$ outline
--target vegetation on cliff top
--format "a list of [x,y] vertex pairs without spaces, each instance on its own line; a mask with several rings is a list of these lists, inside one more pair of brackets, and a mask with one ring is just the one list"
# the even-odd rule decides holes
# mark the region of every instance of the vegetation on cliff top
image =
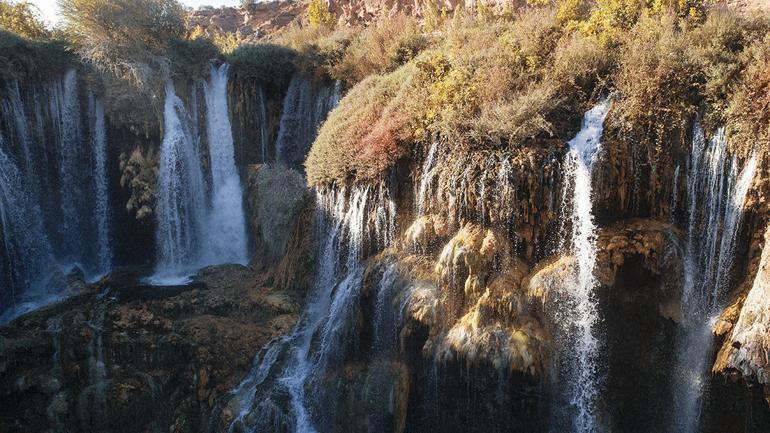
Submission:
[[[309,183],[317,184],[374,179],[402,158],[436,139],[459,151],[487,148],[509,148],[537,143],[563,144],[579,125],[580,114],[600,95],[612,94],[615,131],[661,152],[672,130],[688,130],[690,121],[700,115],[708,129],[725,123],[737,143],[768,142],[768,95],[767,66],[770,24],[765,16],[752,17],[717,9],[707,12],[702,3],[689,1],[668,5],[658,2],[601,0],[592,8],[581,2],[561,1],[554,7],[533,8],[497,18],[457,10],[452,18],[439,18],[438,28],[433,33],[418,32],[422,40],[369,27],[366,32],[380,36],[365,40],[362,32],[347,40],[369,41],[369,50],[357,47],[356,52],[380,53],[375,60],[350,62],[352,41],[321,64],[331,76],[351,82],[362,81],[352,89],[322,127],[306,163]],[[409,56],[390,56],[395,51],[380,48],[412,46]],[[315,46],[324,47],[342,31],[320,37]],[[365,70],[348,65],[367,65]]]
[[427,6],[422,20],[400,14],[384,17],[368,27],[336,27],[323,4],[310,9],[303,22],[295,23],[260,43],[240,45],[196,37],[184,27],[184,10],[176,0],[60,0],[65,26],[51,33],[40,23],[30,5],[0,0],[0,26],[16,34],[0,33],[1,79],[45,74],[66,66],[73,51],[99,75],[111,120],[148,131],[159,129],[163,84],[170,77],[189,83],[205,77],[210,58],[227,58],[235,79],[255,80],[270,88],[283,89],[294,72],[343,80],[351,90],[321,130],[306,165],[311,184],[377,177],[401,158],[434,140],[443,140],[457,149],[502,148],[536,142],[560,142],[577,128],[581,112],[601,94],[613,94],[616,130],[663,148],[668,130],[682,128],[698,114],[708,126],[724,124],[745,142],[768,141],[768,56],[768,17],[748,17],[717,9],[708,10],[702,0],[596,0],[563,0],[535,2],[520,10],[491,11],[480,3],[469,11],[459,7],[451,13]]

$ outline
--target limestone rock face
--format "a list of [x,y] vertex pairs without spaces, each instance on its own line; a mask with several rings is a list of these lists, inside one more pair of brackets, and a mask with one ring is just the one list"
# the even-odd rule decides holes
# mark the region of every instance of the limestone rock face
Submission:
[[746,378],[751,378],[761,384],[770,384],[770,359],[768,355],[770,351],[770,228],[765,235],[765,242],[759,267],[753,285],[745,299],[736,323],[718,358],[715,370],[720,371],[732,369],[737,371]]

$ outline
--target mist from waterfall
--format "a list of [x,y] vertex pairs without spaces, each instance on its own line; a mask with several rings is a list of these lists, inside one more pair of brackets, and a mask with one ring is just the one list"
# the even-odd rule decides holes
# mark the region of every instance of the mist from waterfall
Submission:
[[211,79],[204,83],[207,122],[206,126],[210,156],[212,199],[207,220],[207,264],[235,263],[246,264],[248,260],[246,228],[243,204],[243,191],[235,161],[233,137],[227,103],[227,86],[229,65],[223,64],[218,67],[212,65],[210,69]]
[[679,350],[672,388],[674,397],[670,431],[676,433],[694,433],[698,431],[703,400],[708,390],[708,378],[709,362],[713,354],[712,326],[723,306],[724,298],[730,288],[738,232],[741,225],[744,201],[754,176],[757,165],[756,155],[752,155],[739,172],[737,159],[729,155],[724,128],[718,129],[711,140],[706,140],[700,124],[694,126],[693,140],[686,178],[687,185],[688,219],[684,266],[684,279],[682,295],[682,331],[678,341]]
[[592,211],[593,199],[591,175],[593,165],[600,150],[604,122],[610,107],[609,101],[603,101],[585,113],[580,131],[568,144],[569,150],[565,158],[566,186],[572,192],[571,196],[565,191],[562,220],[562,224],[571,227],[571,243],[568,249],[569,255],[575,258],[575,275],[566,280],[564,290],[564,304],[559,307],[564,342],[560,350],[560,367],[559,376],[566,385],[566,395],[568,407],[556,409],[565,412],[573,431],[580,433],[597,432],[597,403],[602,385],[601,364],[600,356],[603,345],[597,328],[600,322],[596,289],[598,285],[594,272],[597,253],[596,244],[597,231]]
[[154,274],[149,280],[155,284],[178,284],[189,280],[189,275],[201,266],[204,244],[206,237],[206,193],[199,151],[198,136],[193,134],[192,120],[181,99],[176,95],[173,83],[169,81],[166,85],[166,97],[164,107],[164,136],[161,144],[157,207],[157,227],[156,238],[158,258]]

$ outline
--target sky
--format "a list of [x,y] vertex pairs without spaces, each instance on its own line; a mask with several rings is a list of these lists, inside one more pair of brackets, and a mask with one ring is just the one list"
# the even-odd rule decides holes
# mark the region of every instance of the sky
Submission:
[[[59,20],[59,16],[57,4],[57,0],[31,0],[40,10],[43,20],[50,24],[56,24]],[[235,6],[240,4],[240,0],[180,0],[184,5],[196,8],[202,5],[207,5],[216,7],[221,6]]]

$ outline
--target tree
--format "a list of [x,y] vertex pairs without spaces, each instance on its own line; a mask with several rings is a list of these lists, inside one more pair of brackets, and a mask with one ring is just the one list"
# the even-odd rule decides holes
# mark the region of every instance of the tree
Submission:
[[41,39],[49,37],[49,32],[44,24],[39,18],[39,12],[36,7],[27,1],[13,2],[9,0],[0,0],[0,28],[31,39]]

